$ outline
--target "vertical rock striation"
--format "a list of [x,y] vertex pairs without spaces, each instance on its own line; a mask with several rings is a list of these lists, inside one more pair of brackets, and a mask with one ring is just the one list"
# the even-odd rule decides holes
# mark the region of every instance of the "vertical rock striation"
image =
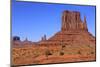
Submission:
[[72,11],[67,11],[67,10],[63,12],[62,19],[62,24],[61,31],[71,31],[75,30],[73,31],[78,30],[78,31],[81,30],[87,31],[87,23],[86,25],[87,21],[86,23],[86,17],[84,17],[84,21],[81,20],[80,16],[80,12]]

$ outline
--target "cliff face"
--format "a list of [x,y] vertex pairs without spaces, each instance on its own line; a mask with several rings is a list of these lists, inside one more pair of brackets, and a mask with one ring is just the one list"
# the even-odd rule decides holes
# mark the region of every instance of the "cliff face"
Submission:
[[87,31],[86,17],[84,17],[84,19],[83,23],[80,17],[80,13],[79,12],[71,11],[64,11],[62,17],[62,26],[61,30],[64,31],[68,31],[77,30],[75,31],[79,30],[83,30]]

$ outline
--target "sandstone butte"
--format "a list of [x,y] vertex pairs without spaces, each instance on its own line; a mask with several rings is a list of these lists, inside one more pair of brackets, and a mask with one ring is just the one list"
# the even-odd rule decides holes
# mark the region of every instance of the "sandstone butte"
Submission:
[[37,42],[32,42],[27,40],[27,39],[24,41],[23,42],[19,40],[17,41],[12,40],[12,65],[17,65],[21,66],[20,65],[40,64],[44,64],[61,63],[73,62],[90,61],[95,61],[96,59],[96,43],[95,38],[88,30],[86,18],[84,15],[84,21],[81,20],[80,16],[80,12],[75,11],[71,11],[65,10],[62,15],[62,19],[61,30],[57,32],[52,36],[48,39],[46,39],[46,35],[44,35],[41,39],[41,41]]

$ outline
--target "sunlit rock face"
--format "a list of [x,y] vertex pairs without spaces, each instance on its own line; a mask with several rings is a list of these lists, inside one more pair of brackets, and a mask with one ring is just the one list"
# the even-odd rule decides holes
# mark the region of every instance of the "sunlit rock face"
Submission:
[[64,31],[74,31],[72,30],[76,31],[81,30],[87,31],[86,17],[84,15],[84,21],[81,20],[80,16],[80,12],[72,11],[67,11],[67,10],[63,12],[62,19],[62,26],[61,30]]

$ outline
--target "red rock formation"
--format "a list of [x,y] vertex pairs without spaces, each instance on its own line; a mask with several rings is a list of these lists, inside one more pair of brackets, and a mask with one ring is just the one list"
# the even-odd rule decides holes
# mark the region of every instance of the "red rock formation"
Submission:
[[62,17],[62,26],[61,30],[64,31],[71,31],[75,30],[73,31],[83,30],[87,30],[86,17],[84,17],[84,19],[83,23],[80,17],[80,13],[75,11],[64,11]]
[[62,19],[62,24],[61,31],[58,32],[53,36],[47,40],[45,41],[40,42],[40,44],[45,44],[50,45],[48,44],[55,45],[60,45],[61,43],[70,44],[82,44],[80,43],[85,44],[91,44],[89,43],[94,44],[95,44],[95,37],[91,35],[93,34],[90,35],[90,33],[88,31],[86,19],[86,17],[84,17],[84,21],[81,20],[80,16],[80,12],[72,11],[67,11],[67,10],[63,12]]
[[88,31],[87,24],[86,17],[84,15],[84,23],[83,24],[84,30]]

